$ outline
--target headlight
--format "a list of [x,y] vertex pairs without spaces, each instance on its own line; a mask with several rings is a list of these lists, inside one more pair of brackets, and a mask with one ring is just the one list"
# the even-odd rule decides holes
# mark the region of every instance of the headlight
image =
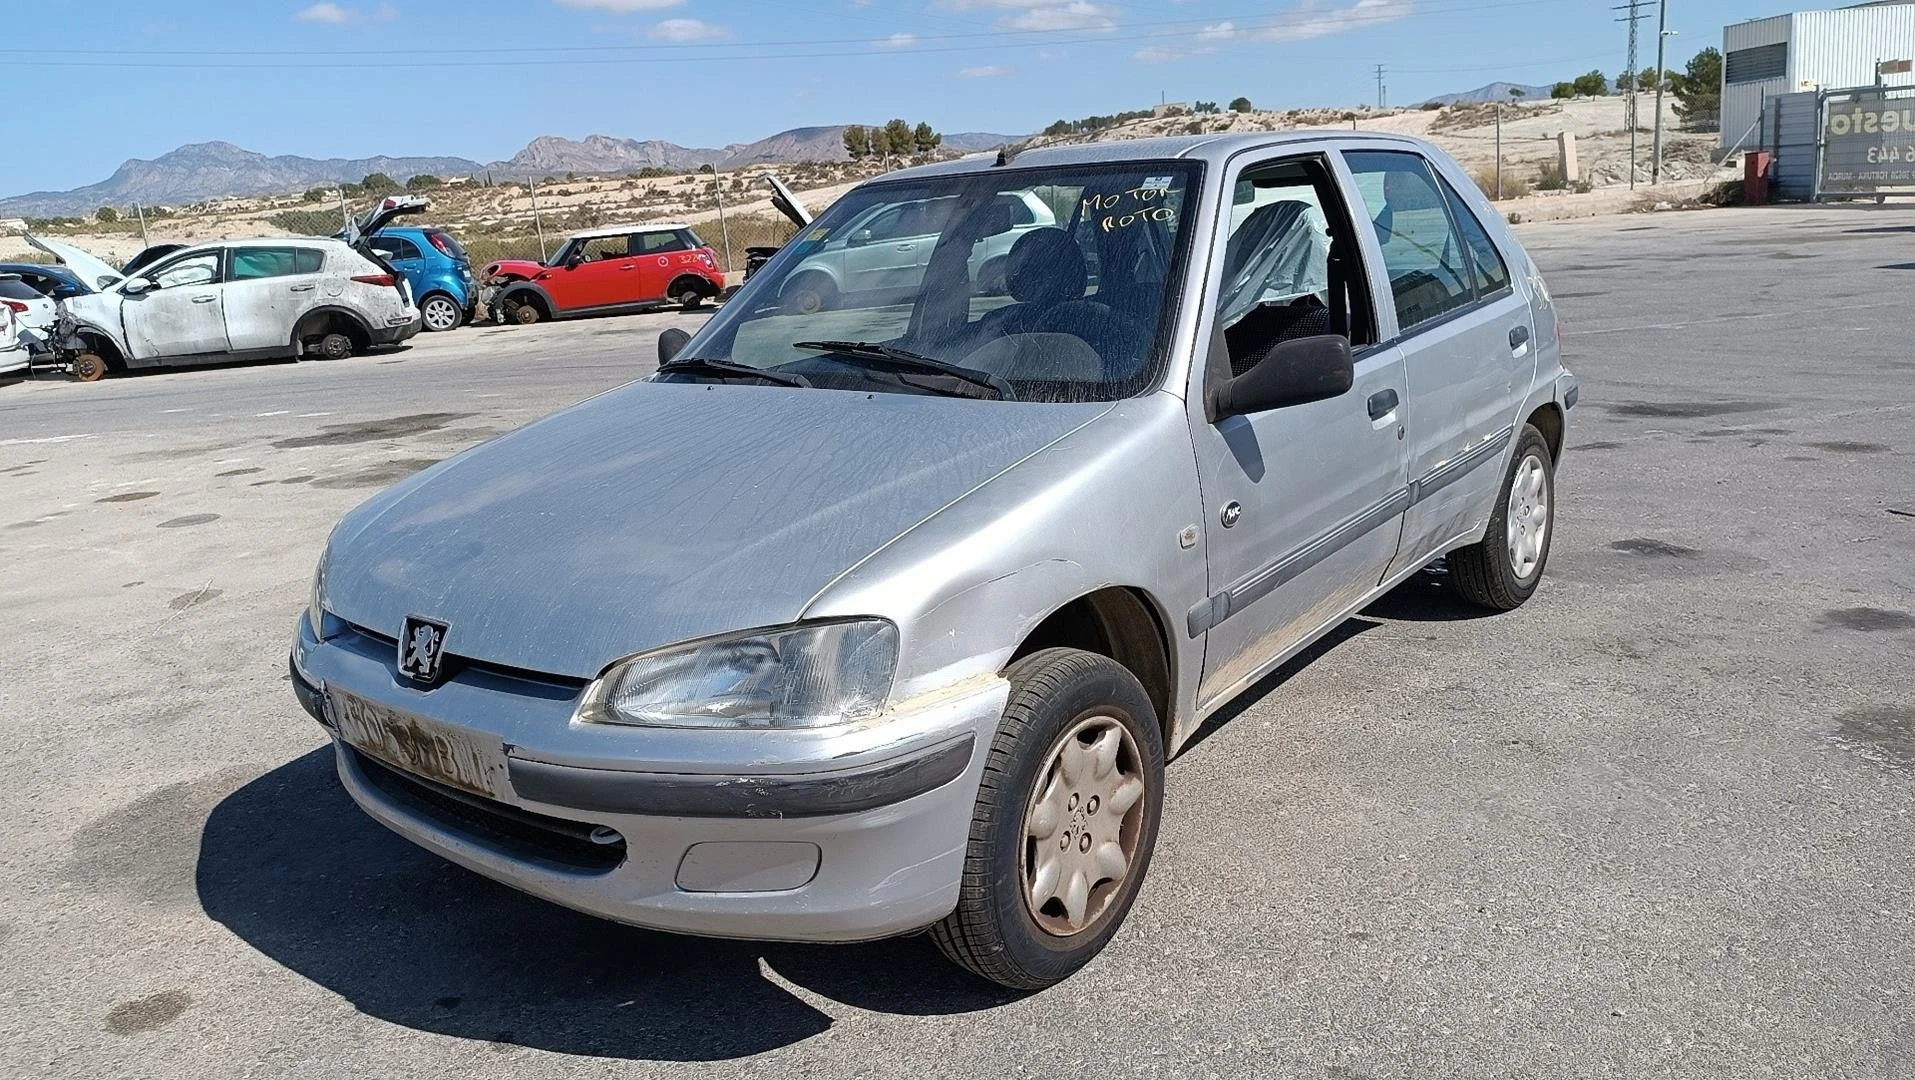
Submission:
[[608,669],[588,691],[579,713],[588,722],[671,727],[761,728],[813,728],[870,718],[881,712],[891,687],[898,653],[898,629],[889,621],[870,619],[791,626],[674,646],[627,660]]
[[325,575],[330,547],[323,553],[315,569],[310,589],[307,617],[310,629],[315,639],[324,641],[325,601]]

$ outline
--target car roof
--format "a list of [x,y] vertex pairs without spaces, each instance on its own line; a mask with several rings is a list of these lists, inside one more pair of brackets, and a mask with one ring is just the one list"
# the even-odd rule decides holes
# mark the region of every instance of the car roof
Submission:
[[648,232],[662,232],[689,229],[690,225],[680,222],[615,225],[577,231],[569,235],[571,239],[588,239]]
[[[1430,154],[1435,148],[1422,140],[1394,133],[1348,131],[1334,128],[1164,137],[1050,145],[1014,152],[1007,168],[1037,168],[1153,160],[1186,159],[1221,164],[1240,153],[1268,149],[1306,148],[1312,144],[1368,145],[1380,149],[1411,149]],[[996,152],[985,152],[947,161],[896,171],[873,179],[880,181],[914,179],[979,172],[997,168]]]
[[74,283],[81,283],[77,275],[65,266],[54,264],[22,263],[0,263],[0,274],[22,275],[27,274],[42,274]]
[[416,234],[421,235],[433,232],[448,232],[444,227],[434,226],[408,225],[404,226],[387,226],[375,231],[374,235]]
[[289,242],[297,242],[302,244],[315,243],[334,248],[348,248],[344,241],[333,238],[290,236],[286,237],[274,237],[233,239],[204,242],[190,246],[195,249],[225,246],[239,248],[283,246]]

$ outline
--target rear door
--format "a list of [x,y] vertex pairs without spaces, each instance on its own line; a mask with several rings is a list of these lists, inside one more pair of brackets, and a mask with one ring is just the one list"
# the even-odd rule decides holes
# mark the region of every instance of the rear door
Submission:
[[244,246],[231,249],[227,283],[224,287],[224,309],[228,339],[233,351],[291,348],[293,331],[302,316],[319,303],[324,253],[315,248],[290,245],[267,247]]
[[1409,151],[1347,151],[1344,156],[1365,206],[1390,286],[1399,342],[1407,364],[1408,458],[1411,504],[1406,514],[1402,550],[1393,571],[1438,554],[1482,527],[1494,505],[1512,437],[1517,385],[1527,387],[1534,365],[1533,330],[1527,299],[1512,287],[1510,272],[1471,210],[1423,156]]
[[227,352],[229,348],[223,305],[223,248],[193,250],[162,261],[141,275],[155,286],[144,293],[123,295],[120,306],[124,334],[133,360],[161,360],[171,357]]

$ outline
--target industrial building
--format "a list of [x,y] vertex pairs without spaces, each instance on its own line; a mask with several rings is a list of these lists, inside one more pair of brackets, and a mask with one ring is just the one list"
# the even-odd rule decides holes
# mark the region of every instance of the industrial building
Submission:
[[[1877,82],[1878,63],[1915,58],[1915,0],[1895,0],[1830,10],[1799,12],[1727,25],[1723,32],[1723,88],[1721,106],[1721,149],[1764,147],[1775,141],[1774,133],[1761,130],[1768,102],[1780,95],[1871,86]],[[1915,86],[1915,72],[1881,75],[1887,86]],[[1772,126],[1776,119],[1776,109],[1766,114]]]

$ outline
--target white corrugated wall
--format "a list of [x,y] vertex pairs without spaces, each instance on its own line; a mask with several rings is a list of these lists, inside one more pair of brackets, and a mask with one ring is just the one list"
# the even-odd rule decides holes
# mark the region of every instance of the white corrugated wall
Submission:
[[[1790,17],[1793,23],[1789,67],[1791,89],[1837,89],[1874,84],[1876,60],[1915,59],[1915,3],[1899,3],[1860,8],[1795,13]],[[1883,80],[1890,85],[1915,85],[1915,74],[1889,75]]]
[[[1742,140],[1744,145],[1761,145],[1760,133],[1748,135],[1761,117],[1765,98],[1795,89],[1787,76],[1756,82],[1724,85],[1721,106],[1721,136],[1719,145],[1726,150]],[[1724,26],[1722,50],[1724,54],[1745,49],[1789,42],[1792,16],[1783,15]]]

